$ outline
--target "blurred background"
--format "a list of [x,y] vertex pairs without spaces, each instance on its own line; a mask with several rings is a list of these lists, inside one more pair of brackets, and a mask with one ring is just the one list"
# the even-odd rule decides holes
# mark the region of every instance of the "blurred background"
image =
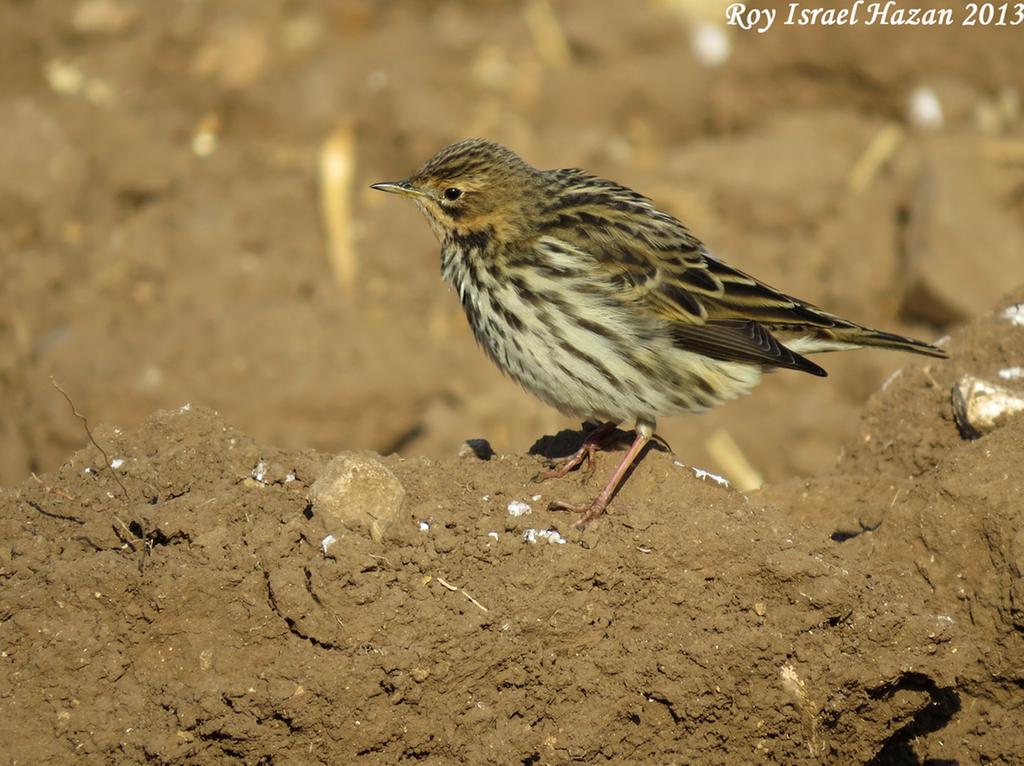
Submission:
[[[0,7],[0,481],[10,485],[54,466],[86,441],[82,426],[49,381],[53,375],[91,422],[130,427],[159,408],[206,404],[263,442],[332,451],[355,447],[439,457],[454,455],[467,437],[487,437],[498,452],[524,452],[541,436],[575,424],[530,398],[493,368],[474,344],[457,301],[440,280],[437,243],[414,207],[368,189],[370,182],[403,178],[444,144],[480,135],[505,143],[538,167],[579,166],[634,187],[689,224],[720,256],[776,286],[858,321],[928,339],[993,307],[1001,293],[1024,281],[1024,47],[1019,28],[773,28],[764,34],[724,26],[724,4],[678,0],[345,1],[265,0],[259,3],[7,0]],[[660,430],[684,461],[721,469],[741,454],[755,477],[776,481],[829,467],[852,432],[863,403],[906,359],[891,352],[860,352],[821,358],[832,378],[773,374],[753,396],[702,416],[665,421]]]

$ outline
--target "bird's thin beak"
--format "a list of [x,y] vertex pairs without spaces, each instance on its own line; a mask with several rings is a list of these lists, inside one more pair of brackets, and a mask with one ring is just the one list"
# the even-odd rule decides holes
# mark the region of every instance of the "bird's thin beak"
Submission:
[[415,188],[406,180],[394,182],[383,182],[372,184],[370,188],[386,192],[398,194],[406,196],[421,196],[423,192]]

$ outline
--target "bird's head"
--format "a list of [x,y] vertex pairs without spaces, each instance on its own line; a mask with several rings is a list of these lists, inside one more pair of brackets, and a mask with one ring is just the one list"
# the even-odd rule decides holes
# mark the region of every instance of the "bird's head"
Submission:
[[492,142],[481,139],[472,139],[453,144],[441,150],[410,177],[402,181],[373,184],[371,188],[410,197],[425,215],[435,234],[442,243],[452,238],[466,237],[478,232],[487,232],[493,241],[508,243],[533,235],[529,229],[532,210],[543,199],[544,173],[530,166],[511,150]]

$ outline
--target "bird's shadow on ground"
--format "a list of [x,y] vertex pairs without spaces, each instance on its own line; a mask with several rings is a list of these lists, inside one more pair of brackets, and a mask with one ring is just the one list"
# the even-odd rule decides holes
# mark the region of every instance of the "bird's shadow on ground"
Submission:
[[[583,423],[579,430],[565,429],[553,435],[542,436],[529,449],[528,454],[540,456],[551,461],[574,454],[583,444],[586,438],[599,424]],[[610,452],[620,449],[628,449],[635,437],[635,432],[616,428],[601,440],[600,451]],[[669,445],[656,435],[633,464],[637,465],[643,458],[649,449],[653,448],[664,452],[671,452]]]
[[[537,440],[530,448],[529,454],[543,457],[551,462],[571,455],[581,448],[587,436],[598,426],[593,423],[584,423],[580,430],[565,429],[553,435],[546,435]],[[614,452],[628,449],[637,435],[633,432],[616,428],[601,439],[599,452]],[[671,452],[669,445],[656,434],[629,467],[613,493],[611,499],[618,495],[621,488],[625,485],[651,449],[656,449],[663,452]],[[593,465],[586,464],[584,469],[588,482],[593,470]]]

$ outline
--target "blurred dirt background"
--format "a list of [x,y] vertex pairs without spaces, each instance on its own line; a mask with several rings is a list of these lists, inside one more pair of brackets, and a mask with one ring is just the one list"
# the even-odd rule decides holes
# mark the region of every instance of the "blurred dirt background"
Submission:
[[[721,27],[722,5],[694,2],[238,2],[16,1],[0,5],[0,472],[3,537],[3,719],[11,762],[62,762],[76,754],[109,761],[442,763],[679,762],[1023,762],[1020,477],[1024,448],[1019,419],[977,442],[963,442],[949,412],[949,388],[960,373],[992,377],[1023,365],[1020,327],[1001,315],[1024,280],[1024,53],[1020,29],[778,28],[762,35]],[[954,332],[946,365],[878,351],[822,357],[831,378],[773,374],[753,396],[702,416],[662,424],[677,459],[765,489],[747,499],[698,480],[664,453],[651,453],[601,525],[563,546],[529,546],[520,534],[548,519],[509,520],[504,508],[538,466],[526,453],[538,438],[577,426],[517,390],[476,349],[457,302],[440,281],[436,242],[414,208],[368,190],[369,182],[402,178],[443,145],[477,134],[505,142],[538,167],[581,166],[639,189],[684,220],[722,257],[773,284],[854,320],[932,340]],[[333,453],[353,448],[385,453],[406,497],[384,540],[352,534],[324,555],[321,538],[339,532],[307,507],[307,491]],[[123,489],[103,465],[85,432],[49,378],[55,376],[124,467]],[[454,458],[467,437],[487,437],[502,461]],[[436,583],[438,575],[470,592],[489,612]],[[271,478],[253,475],[262,458],[281,470]],[[904,364],[887,391],[864,404]],[[568,493],[594,490],[568,479]]]

